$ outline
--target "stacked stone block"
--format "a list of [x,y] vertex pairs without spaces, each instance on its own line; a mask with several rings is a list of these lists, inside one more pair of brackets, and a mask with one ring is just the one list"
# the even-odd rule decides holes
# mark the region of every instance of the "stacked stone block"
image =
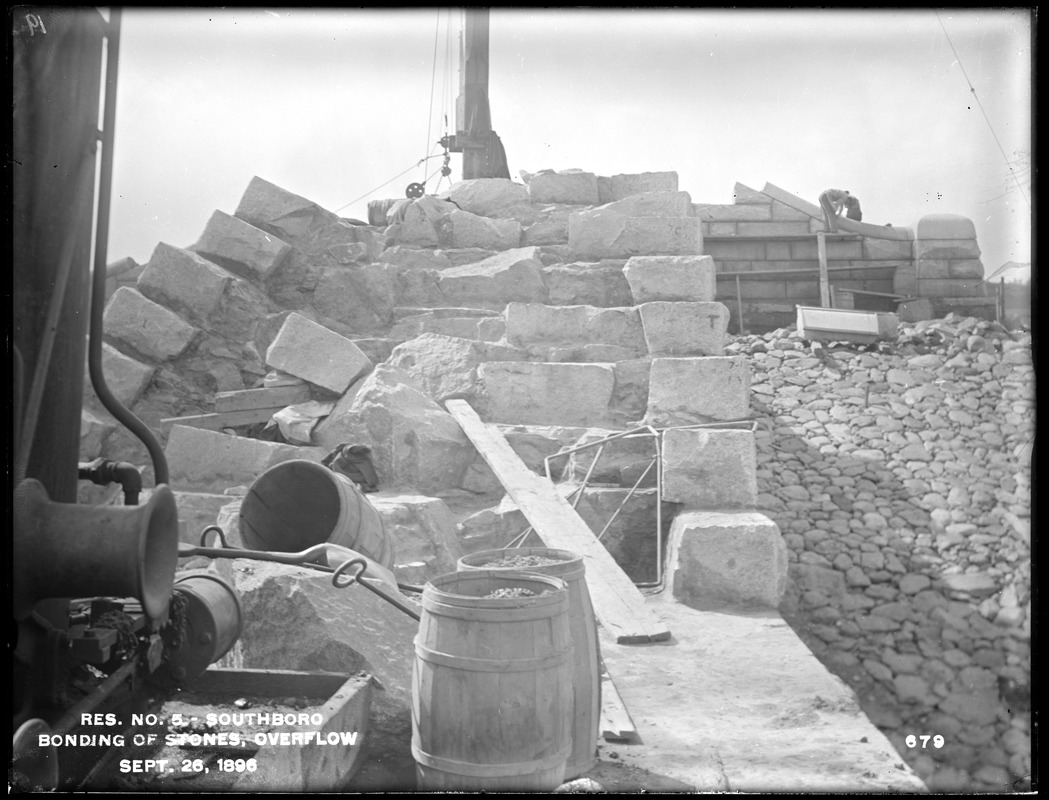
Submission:
[[984,272],[974,225],[968,218],[950,214],[937,214],[924,216],[918,223],[914,243],[915,288],[918,295],[933,298],[933,308],[937,316],[943,316],[953,310],[966,311],[993,303],[993,298],[986,297],[985,287],[982,283]]

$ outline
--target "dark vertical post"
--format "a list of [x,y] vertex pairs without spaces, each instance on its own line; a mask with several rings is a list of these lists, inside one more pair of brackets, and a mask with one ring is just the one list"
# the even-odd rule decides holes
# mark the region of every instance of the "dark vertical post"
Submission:
[[463,37],[460,76],[460,92],[456,106],[457,136],[462,138],[463,166],[463,179],[493,177],[493,167],[490,163],[489,141],[492,135],[492,127],[488,96],[489,64],[489,8],[470,8],[465,10],[465,21]]

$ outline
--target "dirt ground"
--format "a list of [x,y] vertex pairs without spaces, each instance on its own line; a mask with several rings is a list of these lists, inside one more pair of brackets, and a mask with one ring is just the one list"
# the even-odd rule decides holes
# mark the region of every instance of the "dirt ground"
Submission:
[[[380,691],[373,696],[371,724],[363,754],[364,763],[348,787],[349,791],[369,792],[416,791],[415,764],[410,751],[411,733],[410,708],[387,697]],[[622,762],[616,745],[603,742],[599,744],[599,763],[583,777],[595,782],[606,791],[618,793],[662,792],[682,792],[695,791],[695,787],[677,780]]]

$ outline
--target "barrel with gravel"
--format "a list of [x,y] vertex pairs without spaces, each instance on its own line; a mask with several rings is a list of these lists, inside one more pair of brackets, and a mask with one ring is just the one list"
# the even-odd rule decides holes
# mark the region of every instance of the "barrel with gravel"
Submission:
[[569,621],[569,593],[564,581],[550,576],[483,570],[439,576],[426,584],[422,596],[422,613],[415,645],[412,686],[412,755],[416,762],[417,788],[426,791],[551,791],[562,783],[572,744],[572,643]]
[[575,648],[573,659],[573,748],[564,777],[568,780],[588,772],[597,762],[596,751],[599,728],[601,702],[600,698],[599,645],[593,608],[585,579],[585,567],[582,557],[570,551],[541,547],[481,551],[461,558],[457,565],[460,571],[482,570],[523,571],[556,577],[565,581],[568,587],[570,627]]

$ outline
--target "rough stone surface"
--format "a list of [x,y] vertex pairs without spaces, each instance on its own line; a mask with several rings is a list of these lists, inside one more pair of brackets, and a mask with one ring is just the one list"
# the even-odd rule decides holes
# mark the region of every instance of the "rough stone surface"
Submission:
[[[369,265],[361,267],[344,267],[324,269],[320,274],[314,294],[314,305],[319,312],[329,319],[347,326],[354,334],[361,335],[385,331],[392,321],[394,305],[398,302],[397,294],[399,274],[397,268],[384,269],[385,265]],[[417,278],[426,274],[419,270],[403,269]]]
[[638,307],[649,354],[655,356],[722,356],[729,317],[729,310],[722,303],[674,302],[647,302]]
[[455,248],[483,248],[495,250],[502,250],[518,247],[521,243],[521,224],[515,220],[507,219],[493,219],[459,210],[454,210],[449,215],[449,223],[451,227],[451,242]]
[[755,507],[757,494],[754,436],[750,431],[738,430],[695,429],[691,430],[671,429],[664,432],[662,458],[664,496],[668,501],[681,503],[688,509],[750,509]]
[[752,512],[729,513],[713,511],[688,511],[677,514],[672,523],[668,548],[668,591],[677,600],[695,608],[708,609],[720,608],[777,607],[786,591],[788,567],[787,548],[776,524],[763,514]]
[[620,200],[632,195],[644,192],[678,192],[678,173],[671,171],[613,175],[610,179],[611,200]]
[[83,461],[89,461],[93,460],[101,455],[104,441],[115,429],[116,425],[109,422],[85,409],[81,409],[80,440],[79,458]]
[[617,260],[606,260],[598,262],[579,262],[542,268],[542,278],[547,289],[549,303],[553,305],[588,305],[602,307],[628,306],[632,304],[630,289],[622,270],[622,262]]
[[266,362],[269,366],[295,376],[340,395],[357,379],[372,367],[371,361],[352,341],[317,324],[298,314],[290,314],[266,352]]
[[276,269],[289,254],[291,246],[276,237],[237,218],[216,209],[209,220],[203,233],[190,250],[236,274],[263,281]]
[[174,312],[146,298],[136,290],[121,286],[114,294],[104,310],[103,324],[106,336],[112,340],[128,347],[148,360],[161,362],[176,358],[185,353],[199,330]]
[[[417,622],[371,592],[355,587],[340,589],[333,587],[330,576],[302,568],[272,563],[238,560],[233,563],[233,573],[245,620],[244,629],[232,654],[241,667],[320,672],[352,673],[365,670],[373,674],[391,696],[401,702],[410,702],[412,666],[414,662],[413,639],[418,627]],[[273,636],[273,630],[281,630],[281,636]]]
[[387,361],[389,365],[402,369],[414,379],[428,397],[439,403],[450,398],[467,399],[477,410],[484,406],[484,398],[477,368],[483,363],[493,361],[511,361],[524,360],[525,354],[516,348],[504,345],[477,341],[431,333],[422,335],[396,347]]
[[445,270],[440,274],[439,285],[448,305],[487,307],[501,309],[509,302],[545,302],[546,290],[541,277],[542,264],[535,247],[512,249],[479,262]]
[[652,191],[633,194],[599,207],[627,217],[659,217],[680,218],[693,216],[692,200],[687,192],[675,191]]
[[527,182],[530,200],[533,204],[552,203],[561,203],[579,205],[595,205],[600,202],[600,197],[597,178],[594,174],[577,170],[566,170],[558,172],[551,170],[543,170],[530,176]]
[[494,178],[464,180],[456,183],[440,197],[453,202],[461,209],[475,215],[500,218],[516,218],[527,213],[530,202],[528,187],[508,179]]
[[382,488],[406,488],[425,493],[458,487],[462,473],[475,456],[475,450],[452,417],[421,391],[409,375],[396,367],[380,364],[356,389],[343,397],[329,417],[316,427],[314,439],[329,450],[342,443],[361,443],[371,447],[373,462]]
[[303,459],[319,462],[326,453],[316,448],[293,446],[178,425],[171,429],[165,450],[170,476],[170,484],[173,488],[192,491],[221,493],[231,486],[249,485],[260,475],[274,465],[293,459]]
[[492,362],[480,365],[479,373],[488,400],[487,419],[494,422],[545,425],[601,426],[610,420],[610,405],[615,384],[615,374],[611,365],[602,364],[521,363],[507,362]]
[[629,259],[623,270],[635,304],[639,305],[654,301],[679,301],[710,302],[715,299],[716,291],[715,265],[712,256],[696,255],[692,256],[640,256]]
[[609,258],[627,258],[644,255],[696,255],[702,253],[702,237],[700,220],[694,217],[667,218],[663,217],[630,217],[608,209],[601,208],[573,213],[569,218],[569,248],[576,257]]
[[507,341],[517,346],[536,350],[537,355],[544,356],[551,345],[594,343],[617,346],[626,352],[620,360],[638,357],[646,353],[644,336],[637,308],[599,308],[584,305],[554,306],[539,304],[509,303],[505,311]]
[[394,570],[399,582],[421,585],[430,578],[456,571],[457,560],[462,554],[455,522],[447,505],[441,499],[419,495],[392,495],[382,492],[368,495],[368,499],[381,515],[385,534],[392,542],[396,556]]
[[[590,482],[596,484],[602,483],[628,487],[633,486],[647,465],[656,455],[656,442],[653,436],[641,433],[605,441],[596,465],[591,469],[597,454],[598,446],[578,451],[566,457],[565,479],[580,484],[590,471]],[[602,429],[589,429],[569,446],[573,448],[596,443],[615,435],[618,431]],[[657,464],[653,464],[641,486],[655,486]]]
[[[953,316],[902,324],[896,337],[874,349],[844,344],[810,345],[790,329],[732,339],[725,351],[748,355],[752,369],[752,409],[768,421],[756,431],[758,504],[784,530],[794,585],[780,610],[817,656],[856,691],[866,712],[931,788],[986,792],[988,778],[1001,768],[1020,781],[1029,773],[1029,739],[1014,764],[999,743],[1030,730],[1030,618],[1026,605],[1031,589],[1030,539],[1021,533],[1030,517],[1033,370],[1024,358],[1011,363],[1010,352],[1029,353],[1031,335],[972,317]],[[904,736],[919,729],[945,736],[944,748],[908,748]],[[837,573],[844,593],[832,600],[817,569]]]
[[683,425],[737,419],[749,416],[750,371],[746,359],[731,356],[698,358],[657,358],[652,361],[648,403],[645,419],[647,423],[657,426]]
[[[154,366],[143,363],[122,353],[104,341],[102,347],[102,372],[108,387],[115,397],[126,407],[131,408],[147,388],[156,370]],[[89,389],[90,381],[85,381],[85,397],[89,391],[93,397],[93,391]]]
[[144,296],[173,310],[198,324],[206,321],[219,307],[229,284],[235,278],[232,274],[191,251],[159,243],[136,284]]

